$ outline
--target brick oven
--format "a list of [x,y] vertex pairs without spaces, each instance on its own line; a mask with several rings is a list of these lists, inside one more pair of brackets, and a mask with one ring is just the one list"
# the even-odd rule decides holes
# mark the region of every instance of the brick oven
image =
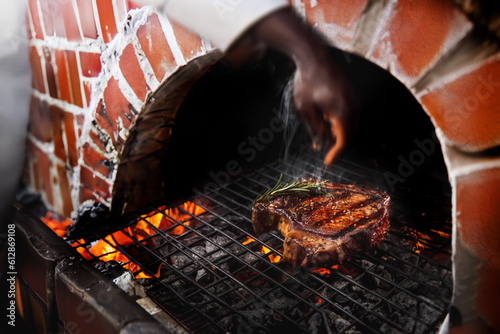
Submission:
[[[164,185],[165,160],[158,158],[167,152],[178,111],[192,87],[221,60],[222,54],[201,36],[188,31],[148,7],[138,8],[131,1],[121,0],[66,1],[30,0],[27,18],[30,56],[33,78],[25,180],[29,187],[41,195],[45,204],[59,216],[69,218],[86,208],[99,205],[115,216],[129,215],[171,195]],[[293,0],[290,4],[349,62],[352,57],[358,57],[379,66],[402,83],[418,102],[431,120],[441,147],[451,187],[453,290],[449,312],[443,332],[451,325],[451,332],[476,332],[480,329],[494,328],[499,331],[500,289],[497,283],[500,279],[500,153],[500,54],[498,46],[500,35],[500,10],[485,1],[424,1],[402,0],[379,1]],[[50,260],[57,264],[46,264],[53,272],[46,278],[75,292],[72,275],[57,273],[61,266],[70,265],[74,253]],[[53,309],[62,298],[56,289],[43,298]],[[394,183],[405,178],[404,171],[383,175]],[[141,314],[139,321],[150,322],[148,314]]]

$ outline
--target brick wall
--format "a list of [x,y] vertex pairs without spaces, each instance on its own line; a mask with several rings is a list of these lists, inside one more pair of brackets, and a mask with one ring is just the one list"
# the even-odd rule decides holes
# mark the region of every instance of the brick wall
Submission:
[[[131,138],[137,139],[140,121],[149,122],[147,102],[152,93],[160,89],[173,93],[177,84],[186,91],[199,73],[219,57],[207,41],[146,8],[137,9],[127,0],[29,0],[28,23],[33,84],[31,107],[31,123],[28,141],[28,160],[25,177],[32,188],[40,192],[55,211],[68,216],[86,201],[95,201],[119,207],[119,211],[127,210],[125,203],[133,201],[135,189],[121,189],[122,179],[137,166],[133,161],[134,151],[130,146]],[[430,116],[439,136],[453,189],[454,259],[456,284],[453,301],[467,325],[454,330],[489,324],[500,330],[500,261],[500,153],[500,54],[498,50],[499,25],[485,23],[490,33],[484,33],[463,9],[450,0],[391,0],[387,1],[291,0],[292,6],[334,45],[345,51],[359,55],[386,69],[407,86]],[[182,99],[181,95],[167,95],[163,111],[172,119]],[[141,139],[153,138],[167,143],[170,132],[163,127],[153,130]],[[141,174],[154,175],[155,167],[148,163],[143,168],[153,168]],[[124,194],[117,203],[112,203],[118,189]],[[196,62],[193,72],[184,70]],[[499,17],[489,17],[493,24]],[[136,202],[130,209],[141,205]]]
[[33,91],[31,105],[31,118],[28,142],[28,162],[26,166],[25,177],[32,188],[42,193],[46,202],[57,212],[68,217],[86,201],[95,201],[110,205],[114,182],[122,151],[130,129],[147,98],[178,69],[196,58],[204,56],[213,49],[208,42],[148,8],[136,9],[132,3],[125,0],[58,0],[30,0],[28,14],[28,35],[30,39],[30,56],[33,75]]

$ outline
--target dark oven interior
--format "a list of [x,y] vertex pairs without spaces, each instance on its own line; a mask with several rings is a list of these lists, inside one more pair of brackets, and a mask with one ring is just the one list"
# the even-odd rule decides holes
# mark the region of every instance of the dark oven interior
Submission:
[[[331,51],[356,86],[361,104],[358,130],[340,161],[326,170],[322,167],[321,153],[310,150],[305,128],[288,112],[287,85],[291,71],[288,61],[276,54],[269,54],[260,62],[242,69],[234,69],[221,60],[192,88],[179,112],[168,152],[164,158],[165,182],[170,198],[118,221],[109,219],[110,231],[87,229],[85,239],[78,235],[67,236],[67,242],[75,248],[94,266],[113,278],[123,273],[122,267],[132,270],[150,298],[186,331],[196,333],[283,333],[287,332],[328,333],[435,333],[447,313],[452,291],[451,255],[450,190],[442,155],[429,118],[405,87],[383,70],[353,55]],[[343,183],[362,183],[388,192],[391,197],[390,230],[385,240],[372,250],[338,266],[313,270],[294,267],[281,261],[283,237],[277,232],[257,236],[252,232],[251,206],[254,199],[276,183],[281,174],[285,182],[302,177],[317,177]],[[100,253],[95,252],[97,240],[110,248]],[[110,261],[108,254],[117,252],[123,257]]]

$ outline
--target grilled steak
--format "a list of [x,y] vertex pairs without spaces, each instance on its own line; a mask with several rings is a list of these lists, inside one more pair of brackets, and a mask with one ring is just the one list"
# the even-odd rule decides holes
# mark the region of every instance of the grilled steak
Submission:
[[[386,193],[373,190],[364,187],[326,182],[322,184],[321,190],[310,193],[298,192],[283,196],[269,196],[263,200],[257,201],[253,207],[252,220],[255,233],[260,234],[273,230],[279,230],[285,238],[283,259],[296,266],[319,267],[335,265],[349,259],[356,254],[367,251],[372,247],[379,244],[384,238],[389,228],[389,211],[390,199]],[[317,183],[317,180],[306,180],[306,182]]]

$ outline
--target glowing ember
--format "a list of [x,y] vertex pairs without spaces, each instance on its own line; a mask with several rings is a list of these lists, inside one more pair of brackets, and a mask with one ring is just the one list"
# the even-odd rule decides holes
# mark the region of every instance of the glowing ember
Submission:
[[329,270],[325,268],[320,268],[318,269],[312,270],[313,273],[317,273],[323,276],[328,277],[329,277],[331,273],[330,270]]
[[[323,302],[323,298],[322,298],[318,296],[314,296],[313,295],[312,300],[314,303],[318,303],[319,304]],[[324,293],[321,293],[321,296],[324,296]]]
[[[155,234],[158,230],[162,230],[173,236],[180,235],[186,231],[186,226],[190,225],[189,219],[206,211],[192,202],[187,202],[180,206],[182,210],[175,208],[165,210],[165,206],[158,209],[159,212],[155,211],[141,216],[135,224],[120,231],[115,232],[107,236],[99,241],[88,250],[89,253],[103,261],[109,261],[113,260],[124,263],[123,267],[134,272],[141,269],[138,265],[132,262],[123,254],[117,250],[114,246],[127,246],[135,243],[134,239],[139,242],[149,236]],[[141,271],[136,276],[136,278],[151,278],[151,276]],[[160,267],[155,275],[158,278],[160,274]]]
[[[260,252],[266,255],[269,254],[269,256],[268,257],[271,263],[277,263],[281,261],[282,257],[279,255],[272,254],[270,249],[264,246],[261,246],[261,248]],[[255,241],[256,240],[250,237],[248,235],[246,240],[242,242],[242,245],[247,245]]]
[[333,265],[335,266],[330,267],[330,269],[324,268],[320,268],[313,270],[312,269],[312,273],[316,273],[321,275],[325,277],[329,277],[331,274],[331,270],[337,270],[339,266],[337,265]]
[[252,238],[247,236],[247,240],[246,240],[241,244],[245,245],[249,244],[255,241],[256,240]]
[[415,233],[418,240],[415,245],[415,252],[419,254],[423,252],[428,249],[432,249],[436,243],[440,243],[444,241],[449,239],[452,235],[448,232],[434,229],[430,229],[424,232],[420,231],[416,231]]
[[[166,209],[166,207],[161,207],[156,211],[140,216],[133,225],[108,235],[94,244],[89,248],[84,247],[85,241],[79,240],[71,245],[88,261],[95,257],[104,262],[113,261],[123,263],[123,268],[135,272],[140,271],[136,274],[136,278],[152,278],[151,276],[143,272],[140,267],[117,249],[119,247],[125,247],[139,242],[161,230],[171,235],[176,236],[185,232],[187,226],[190,226],[190,219],[203,213],[204,209],[191,202],[186,202],[178,208]],[[70,221],[59,221],[50,212],[42,221],[60,236],[64,237],[66,233],[66,227],[73,223]],[[160,276],[161,264],[155,274],[156,278]]]
[[54,231],[58,236],[63,237],[64,237],[66,233],[66,229],[68,226],[73,224],[73,222],[69,220],[61,220],[51,212],[49,211],[48,210],[45,217],[41,217],[42,222]]
[[281,261],[281,256],[272,254],[271,253],[268,257],[272,264],[273,263],[277,263]]

